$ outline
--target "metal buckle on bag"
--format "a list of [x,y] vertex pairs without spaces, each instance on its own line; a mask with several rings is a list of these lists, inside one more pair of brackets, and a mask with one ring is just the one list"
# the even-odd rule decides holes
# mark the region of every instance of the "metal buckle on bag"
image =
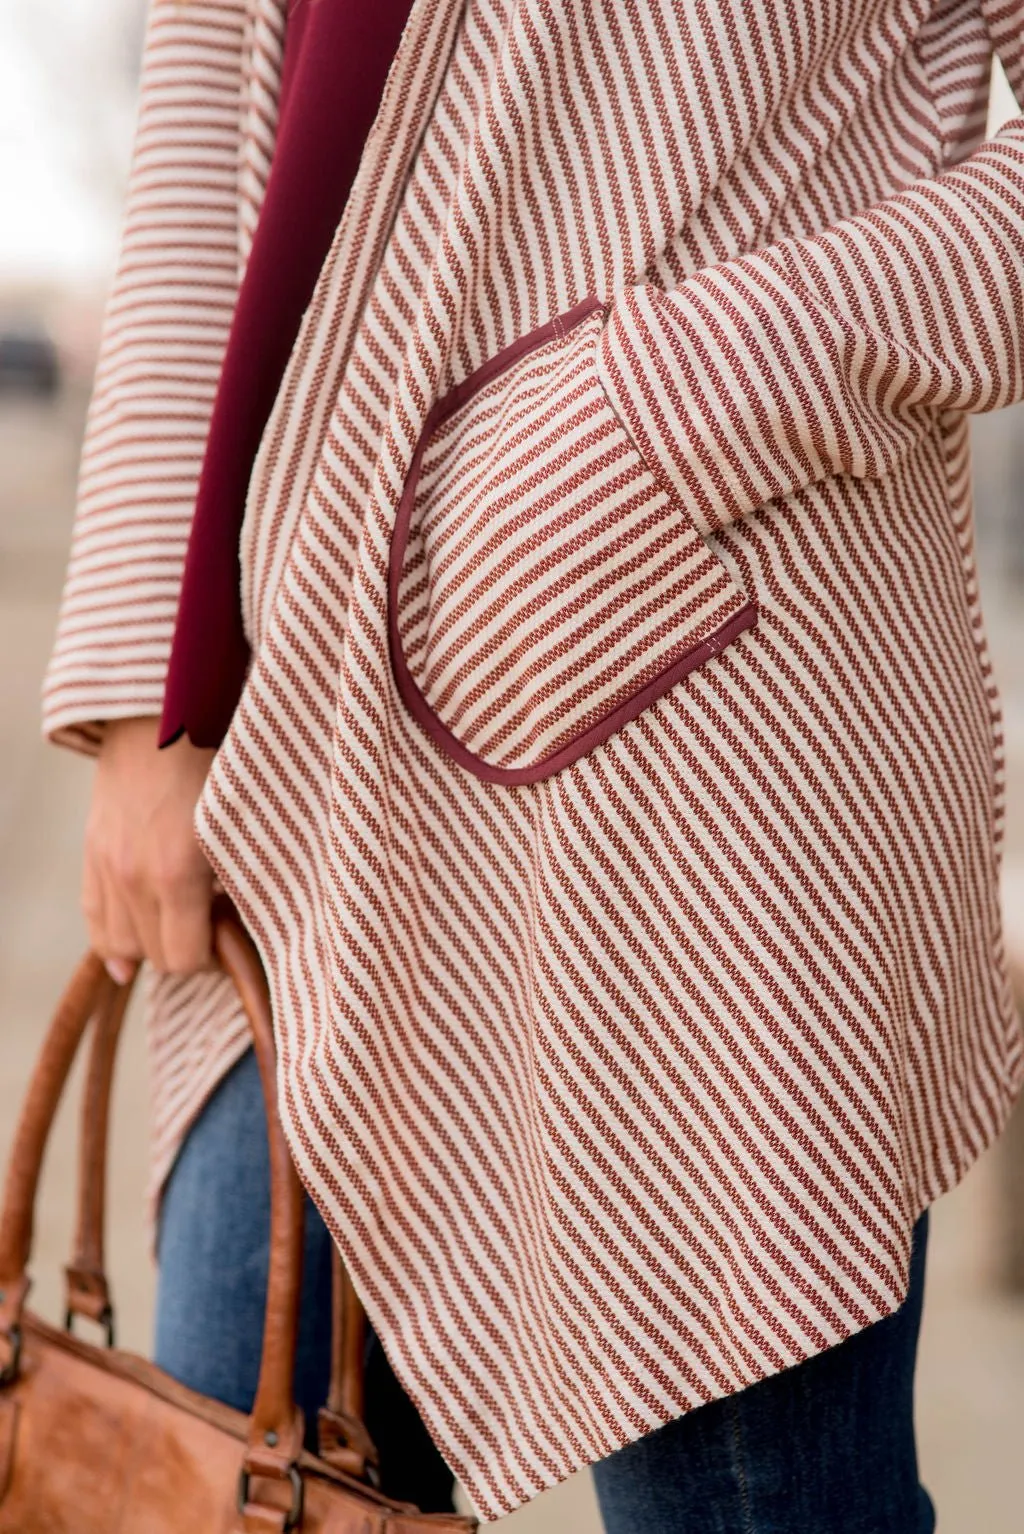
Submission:
[[[288,1467],[288,1476],[292,1489],[292,1500],[284,1526],[284,1534],[299,1527],[301,1523],[304,1509],[304,1483],[301,1475],[295,1464]],[[243,1465],[239,1475],[237,1498],[237,1511],[243,1515],[248,1502],[251,1483],[251,1472]]]
[[[105,1344],[108,1349],[113,1349],[115,1345],[115,1322],[113,1308],[107,1305],[96,1319],[97,1324],[104,1328],[105,1334]],[[70,1335],[75,1335],[74,1326],[75,1311],[70,1307],[65,1311],[64,1330]]]
[[10,1360],[0,1369],[0,1388],[5,1387],[15,1381],[19,1374],[23,1339],[21,1325],[13,1324],[5,1334],[11,1350]]

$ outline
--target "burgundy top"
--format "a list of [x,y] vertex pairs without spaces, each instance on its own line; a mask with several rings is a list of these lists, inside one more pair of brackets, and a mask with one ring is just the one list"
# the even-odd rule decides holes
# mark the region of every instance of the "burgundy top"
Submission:
[[195,745],[219,746],[227,730],[245,679],[250,657],[241,619],[239,543],[249,481],[261,438],[306,309],[344,208],[412,0],[292,0],[287,23],[276,146],[263,203],[228,340],[200,479],[165,689],[160,744],[167,746],[186,732]]

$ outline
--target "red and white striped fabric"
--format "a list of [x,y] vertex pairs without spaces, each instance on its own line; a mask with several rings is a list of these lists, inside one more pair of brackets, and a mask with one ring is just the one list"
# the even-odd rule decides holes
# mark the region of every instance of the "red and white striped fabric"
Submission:
[[616,416],[592,360],[606,312],[598,300],[588,300],[511,346],[450,392],[427,418],[403,493],[391,547],[389,592],[391,649],[400,691],[413,712],[455,760],[489,780],[512,785],[547,777],[589,751],[755,621],[756,611],[677,501],[661,488]]
[[[997,900],[1002,738],[973,565],[966,414],[1024,397],[1024,119],[981,146],[992,44],[1020,94],[1024,79],[1022,0],[809,0],[788,10],[747,0],[417,0],[351,197],[298,341],[255,469],[243,542],[244,601],[255,666],[199,812],[203,843],[258,939],[275,991],[284,1111],[298,1165],[339,1240],[394,1364],[481,1512],[492,1517],[668,1419],[818,1352],[895,1308],[905,1291],[910,1230],[921,1209],[957,1180],[999,1130],[1022,1075],[1021,1040],[1006,981]],[[273,16],[255,110],[245,4],[155,2],[124,263],[112,307],[86,456],[76,547],[46,701],[50,733],[87,748],[113,714],[155,712],[201,439],[246,228],[257,135],[272,131]],[[241,1035],[210,978],[156,985],[158,1176]]]

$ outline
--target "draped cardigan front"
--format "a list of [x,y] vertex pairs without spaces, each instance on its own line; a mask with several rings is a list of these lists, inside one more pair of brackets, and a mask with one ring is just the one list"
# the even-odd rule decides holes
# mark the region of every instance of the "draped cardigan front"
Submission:
[[[255,934],[273,985],[283,1116],[299,1169],[337,1238],[398,1372],[480,1512],[493,1517],[668,1419],[808,1357],[893,1310],[905,1292],[911,1226],[998,1133],[1022,1074],[998,917],[1001,721],[977,597],[966,417],[1024,396],[1024,119],[981,144],[993,47],[1020,95],[1024,9],[1019,0],[635,0],[416,0],[359,172],[261,444],[242,539],[243,599],[253,670],[197,814],[202,844]],[[153,0],[123,244],[88,427],[74,549],[46,695],[46,727],[56,739],[94,750],[106,719],[158,712],[191,509],[223,346],[272,148],[283,17],[276,0]],[[211,1088],[246,1044],[224,981],[207,976],[152,985],[156,1186]]]

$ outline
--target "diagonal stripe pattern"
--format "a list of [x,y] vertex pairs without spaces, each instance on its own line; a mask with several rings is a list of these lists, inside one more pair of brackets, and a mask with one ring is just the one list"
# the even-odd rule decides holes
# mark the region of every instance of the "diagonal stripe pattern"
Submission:
[[[351,197],[297,343],[253,476],[242,555],[253,672],[199,812],[201,838],[259,941],[275,994],[284,1118],[301,1173],[336,1234],[398,1371],[481,1513],[494,1517],[658,1424],[827,1348],[901,1302],[913,1220],[992,1143],[1022,1078],[1021,1039],[1006,980],[998,904],[1003,732],[977,595],[966,416],[1024,396],[1024,121],[980,144],[992,46],[1021,88],[1021,0],[869,0],[777,6],[675,0],[417,0]],[[114,713],[156,711],[171,601],[220,342],[273,120],[275,9],[155,1],[126,241],[87,446],[76,547],[46,701],[50,733],[87,748]],[[157,1179],[241,1037],[216,980],[156,986]],[[160,146],[188,193],[190,243],[168,284]],[[662,687],[648,684],[750,605],[758,617]],[[536,347],[523,344],[594,295],[602,308]],[[202,97],[180,114],[173,83],[183,58]],[[268,39],[248,97],[245,38]],[[405,503],[408,537],[389,585]],[[479,375],[517,345],[511,367]]]

